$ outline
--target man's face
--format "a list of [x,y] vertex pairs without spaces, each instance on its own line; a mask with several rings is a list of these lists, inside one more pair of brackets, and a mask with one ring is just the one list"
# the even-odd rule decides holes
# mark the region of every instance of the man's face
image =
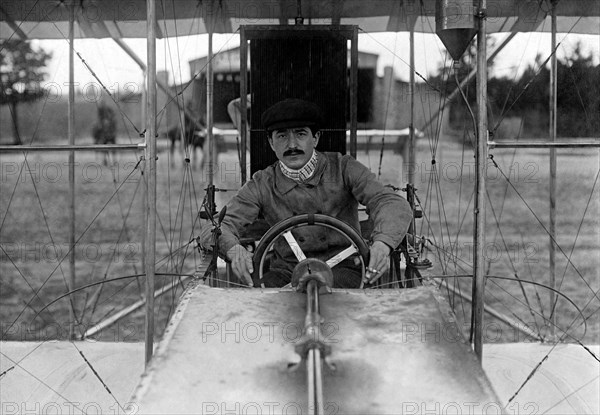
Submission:
[[282,162],[289,168],[294,169],[298,169],[304,166],[309,160],[312,155],[313,151],[317,144],[320,136],[320,132],[316,132],[314,136],[309,127],[298,127],[296,128],[274,130],[269,137],[269,142],[278,159]]

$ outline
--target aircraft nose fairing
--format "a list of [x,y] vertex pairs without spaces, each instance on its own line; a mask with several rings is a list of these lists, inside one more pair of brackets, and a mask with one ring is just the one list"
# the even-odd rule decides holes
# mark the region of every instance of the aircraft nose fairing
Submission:
[[[219,413],[229,411],[240,413],[308,413],[306,370],[293,348],[303,335],[306,294],[274,289],[263,290],[217,289],[198,284],[189,289],[134,396],[138,413]],[[476,410],[491,405],[500,410],[500,404],[469,345],[460,333],[449,307],[433,288],[427,286],[409,290],[334,290],[333,294],[320,296],[322,341],[332,348],[323,365],[323,392],[325,413],[420,413],[426,410]]]

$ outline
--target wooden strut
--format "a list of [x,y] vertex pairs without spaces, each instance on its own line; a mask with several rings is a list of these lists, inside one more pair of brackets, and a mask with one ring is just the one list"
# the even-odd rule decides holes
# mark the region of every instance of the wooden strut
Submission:
[[138,144],[114,144],[82,145],[24,145],[16,146],[12,145],[0,146],[0,152],[24,152],[41,151],[45,152],[76,151],[103,151],[126,150],[142,150],[146,147],[145,143],[140,143]]
[[146,146],[145,150],[146,160],[145,173],[146,193],[146,222],[145,245],[146,254],[145,258],[146,286],[145,346],[145,361],[147,367],[153,354],[154,338],[154,306],[156,239],[156,201],[157,193],[156,170],[156,117],[157,99],[156,76],[156,7],[155,0],[150,0],[146,2],[147,22],[147,83],[146,106]]
[[487,73],[486,50],[486,0],[480,0],[478,16],[479,22],[477,37],[477,112],[477,129],[475,162],[477,171],[474,192],[474,221],[473,238],[474,243],[473,252],[473,272],[474,276],[473,285],[472,329],[474,351],[480,361],[482,360],[483,342],[483,334],[485,279],[485,251],[485,222],[486,200],[486,184],[485,180],[487,156],[488,126],[487,117]]
[[[70,151],[68,157],[68,163],[69,169],[68,173],[69,181],[69,245],[70,249],[69,256],[69,266],[68,287],[69,291],[73,289],[76,281],[75,254],[75,244],[76,220],[75,207],[76,203],[75,198],[75,151]],[[69,79],[68,102],[68,120],[67,124],[68,136],[68,142],[71,147],[75,144],[75,102],[74,79],[74,37],[75,3],[69,6]],[[75,320],[74,301],[72,295],[70,298],[69,321],[69,338],[73,340],[75,337]]]
[[[556,177],[557,169],[557,156],[555,146],[550,146],[549,175],[549,224],[548,228],[549,232],[549,284],[552,288],[556,288],[556,247],[555,243],[556,229],[556,197],[557,181]],[[549,98],[549,106],[550,110],[549,119],[549,140],[553,145],[556,141],[557,135],[557,58],[556,53],[553,53],[551,58],[550,73]],[[557,0],[552,0],[551,5],[551,50],[556,50],[556,33],[557,29],[556,10]],[[550,335],[555,336],[556,314],[552,312],[550,315]],[[556,296],[554,292],[550,290],[549,297],[549,301],[553,308],[556,301]]]
[[492,149],[499,148],[538,148],[542,149],[549,148],[561,149],[570,148],[596,148],[600,147],[600,141],[576,141],[578,140],[558,142],[554,141],[549,142],[541,141],[526,141],[504,140],[498,142],[492,141],[488,141],[488,148]]

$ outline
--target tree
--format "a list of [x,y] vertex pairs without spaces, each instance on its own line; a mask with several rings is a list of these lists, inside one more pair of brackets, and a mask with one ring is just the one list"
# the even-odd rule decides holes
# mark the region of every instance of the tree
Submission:
[[557,133],[563,137],[596,137],[600,132],[600,65],[594,65],[593,55],[584,56],[581,44],[578,43],[572,55],[560,61],[558,66],[557,79],[558,90],[557,99]]
[[[442,63],[438,68],[436,75],[429,78],[429,82],[437,87],[446,97],[456,90],[457,86],[456,78],[458,78],[458,83],[460,83],[468,76],[470,72],[476,70],[477,62],[477,40],[475,37],[466,48],[459,61],[460,65],[455,67],[447,61]],[[456,124],[461,124],[467,119],[469,127],[471,123],[463,98],[457,96],[448,110],[450,114],[451,123]],[[463,86],[462,89],[473,111],[476,112],[476,78],[472,77],[470,81]],[[496,41],[493,37],[488,35],[486,38],[486,46],[488,50],[493,50],[495,46]],[[488,73],[493,70],[494,60],[487,65]],[[450,59],[449,54],[446,58]]]
[[[561,137],[596,137],[600,132],[600,65],[594,65],[593,55],[585,55],[581,44],[577,44],[572,53],[557,61],[557,135]],[[549,95],[550,73],[548,61],[538,54],[534,63],[529,64],[519,79],[489,77],[487,86],[488,98],[488,113],[491,127],[495,126],[495,120],[513,116],[523,118],[525,134],[544,137],[548,132],[549,112]],[[428,80],[446,94],[450,94],[456,87],[450,66],[439,68],[438,74]],[[458,73],[459,81],[463,79],[470,70],[474,68],[476,55],[475,43],[473,41],[461,58],[461,67]],[[468,116],[462,100],[456,99],[450,109],[450,119],[454,124],[464,123]],[[474,83],[470,83],[463,89],[472,108],[475,108],[476,98]],[[488,42],[488,46],[491,51],[492,45]]]
[[13,123],[13,136],[14,144],[22,144],[19,131],[17,107],[19,103],[31,101],[38,99],[44,94],[40,85],[45,78],[46,74],[44,70],[48,60],[53,56],[42,49],[34,50],[28,41],[17,39],[0,40],[0,104],[9,104]]
[[[594,65],[593,55],[585,56],[582,50],[582,45],[578,43],[571,55],[557,61],[557,135],[561,137],[594,137],[600,133],[600,82],[600,65]],[[539,55],[534,66],[530,65],[525,71],[518,84],[519,90],[528,85],[527,89],[515,104],[512,109],[517,112],[526,112],[535,109],[544,115],[543,126],[547,132],[549,108],[549,93],[550,71],[547,65],[538,69],[543,62]]]

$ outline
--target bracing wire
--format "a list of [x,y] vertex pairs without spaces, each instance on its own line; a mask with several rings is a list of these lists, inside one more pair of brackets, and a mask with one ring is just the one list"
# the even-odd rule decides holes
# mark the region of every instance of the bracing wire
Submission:
[[[586,215],[589,207],[591,203],[594,192],[600,176],[600,169],[596,175],[592,189],[584,210],[583,214],[576,233],[568,258],[568,262],[564,270],[563,274],[559,283],[558,287],[559,291],[564,281],[571,258],[573,253]],[[551,305],[550,316],[554,314],[557,302],[556,301]]]
[[1,373],[0,374],[0,378],[5,375],[8,371],[13,370],[17,365],[23,361],[37,350],[43,345],[45,344],[46,340],[45,340],[41,342],[40,342],[36,345],[17,361],[13,361],[14,364],[6,370]]
[[[500,111],[501,114],[504,113],[507,104],[513,89],[518,75],[519,69],[523,61],[525,54],[525,48],[519,59],[519,64],[515,70],[514,69],[514,74],[512,78],[512,82],[508,91],[507,92],[506,97],[503,103],[503,105]],[[537,11],[536,15],[533,20],[537,20],[539,18],[541,10],[541,6]],[[528,40],[527,41],[527,45],[531,41],[531,37],[533,32],[529,32]],[[542,30],[545,22],[544,20],[542,24]],[[492,136],[495,131],[492,132]],[[538,48],[539,50],[539,43]]]
[[[503,196],[500,198],[501,202],[497,220],[496,223],[499,223],[501,219],[504,212],[504,208],[509,187],[507,183],[504,183]],[[511,166],[513,165],[516,155],[516,148],[512,149],[511,160],[509,164]],[[519,127],[519,131],[517,135],[517,139],[521,138],[521,134],[524,122],[522,120]],[[493,239],[495,243],[495,241],[498,234],[499,233],[495,232]],[[487,273],[490,269],[491,263],[488,263],[488,268]]]
[[127,412],[107,385],[97,371],[84,354],[81,349],[77,348],[76,342],[70,342],[75,348],[84,361],[98,380],[99,380],[103,387],[114,400],[122,411],[125,413]]
[[[559,344],[567,337],[569,337],[577,343],[585,350],[596,360],[600,362],[600,359],[587,347],[581,342],[587,331],[587,320],[598,311],[600,310],[600,307],[586,318],[583,314],[583,311],[591,304],[593,297],[589,299],[583,309],[579,309],[574,302],[561,292],[553,288],[534,281],[526,282],[528,283],[547,288],[564,297],[578,310],[579,314],[582,318],[582,322],[579,325],[584,324],[584,332],[579,340],[568,333],[569,332],[577,320],[577,317],[570,323],[566,329],[562,329],[555,324],[551,320],[547,320],[549,323],[563,332],[563,334],[559,340],[555,342],[544,358],[540,362],[532,371],[523,383],[511,398],[511,400],[515,398],[520,391],[531,378],[556,347]],[[472,275],[466,274],[468,275],[452,276],[432,276],[429,278],[442,278],[465,277],[472,278]],[[508,277],[492,276],[487,276],[491,278],[510,280],[515,280]],[[509,293],[502,287],[496,284],[497,286],[510,295],[518,302],[520,302],[520,300]],[[466,263],[467,262],[461,259],[461,261]],[[524,282],[529,280],[520,280]]]
[[[124,229],[126,229],[126,223],[129,216],[138,191],[142,180],[141,174],[135,188],[126,214],[123,220],[123,224],[117,238],[117,245],[121,239]],[[94,301],[92,305],[90,318],[94,315],[101,292],[102,294],[102,289],[103,285],[100,285],[99,289],[94,295]],[[107,278],[109,270],[114,262],[115,257],[117,253],[117,250],[113,250],[103,275],[103,280]],[[137,269],[133,263],[134,272],[137,273]]]
[[[486,279],[488,279],[499,288],[504,291],[520,304],[525,305],[521,300],[507,292],[505,288],[495,282],[494,280],[504,280],[514,282],[519,282],[538,286],[554,292],[562,297],[572,305],[584,324],[584,332],[579,339],[568,333],[573,323],[565,329],[562,328],[548,320],[547,322],[555,327],[564,333],[564,337],[568,337],[579,343],[587,331],[587,320],[583,313],[583,309],[579,308],[573,300],[569,296],[545,284],[530,280],[521,279],[519,280],[514,278],[496,275],[485,275]],[[472,278],[472,274],[464,274],[460,275],[435,275],[427,276],[427,278],[439,279],[460,278]],[[522,320],[514,314],[513,314],[517,319]],[[534,312],[539,314],[539,312],[535,311]]]
[[[27,151],[23,152],[24,162],[22,163],[16,180],[7,203],[6,212],[0,224],[0,231],[1,231],[8,216],[12,202],[18,186],[20,182],[28,155]],[[35,129],[29,144],[31,144],[36,136],[40,125],[41,117],[45,110],[49,96],[46,94],[43,104],[40,116],[37,121]],[[0,245],[0,247],[10,261],[29,287],[34,294],[36,292],[18,267],[6,252]],[[47,224],[46,215],[44,214],[47,229],[49,229]],[[31,170],[28,166],[28,170],[31,176]],[[32,181],[35,186],[35,181],[32,177]],[[43,302],[37,293],[37,297]],[[63,280],[65,279],[63,271]]]
[[563,402],[568,400],[571,397],[579,393],[581,390],[586,388],[599,379],[600,375],[590,379],[590,380],[579,387],[573,390],[569,393],[567,395],[563,395],[562,399],[559,400],[550,406],[543,412],[540,414],[546,414],[548,413],[557,406]]
[[[38,315],[42,312],[47,308],[64,298],[80,291],[82,291],[95,286],[111,282],[119,281],[146,276],[146,274],[131,274],[133,275],[128,275],[110,278],[103,281],[98,281],[81,286],[64,293],[57,297],[49,303],[44,306],[40,311],[39,309]],[[158,276],[173,277],[173,278],[186,277],[195,278],[195,275],[191,274],[179,273],[154,273]],[[241,287],[248,288],[252,288],[247,285],[234,283],[234,282],[223,280],[218,281],[228,282],[231,284]],[[32,318],[33,321],[37,316],[37,315]]]
[[[558,49],[562,44],[562,40],[556,44],[554,48],[548,56],[540,65],[538,70],[530,80],[526,84],[520,92],[515,98],[509,107],[509,108],[502,112],[499,120],[495,126],[491,131],[492,136],[493,135],[512,108],[520,98],[525,92],[531,84],[543,70],[545,66],[549,61],[556,53]],[[572,31],[579,22],[582,17],[580,16],[571,27],[565,35],[565,37],[572,32]]]
[[[499,234],[505,250],[507,253],[509,250],[508,245],[505,239],[501,229],[499,219],[495,212],[493,204],[488,189],[486,189],[486,193],[490,208]],[[535,322],[537,328],[537,322],[528,296],[523,285],[519,283],[520,290],[524,298],[530,313]],[[519,282],[521,278],[520,278],[516,268],[513,260],[509,254],[508,259],[514,276]]]
[[[22,163],[14,185],[9,198],[6,210],[6,213],[2,219],[2,221],[0,224],[0,232],[3,227],[12,203],[16,189],[21,181],[23,170],[25,165],[26,164]],[[45,93],[45,96],[40,114],[36,123],[36,126],[28,145],[31,145],[38,133],[41,122],[42,115],[44,114],[50,95]],[[28,156],[28,152],[24,150],[23,155],[24,159],[26,160]],[[58,72],[58,67],[55,73]]]
[[566,65],[568,69],[569,74],[571,75],[571,79],[578,98],[580,103],[587,123],[591,122],[590,121],[590,117],[582,97],[581,94],[580,88],[579,88],[575,78],[573,72],[572,66],[568,65]]
[[[185,90],[192,85],[195,80],[201,75],[208,65],[209,61],[195,73],[191,77],[191,78],[179,92],[175,95],[169,98],[163,107],[158,113],[160,114],[164,112],[169,104],[179,97],[178,96],[183,94]],[[211,62],[222,52],[224,48],[228,46],[229,43],[237,33],[237,29],[236,32],[232,34],[213,56]]]
[[[119,185],[119,187],[110,197],[100,209],[78,238],[76,239],[74,245],[70,246],[68,251],[61,259],[58,264],[51,272],[36,291],[36,294],[38,294],[52,276],[56,270],[68,256],[74,248],[79,242],[91,227],[95,221],[114,197],[116,192],[118,192],[122,186],[126,183],[129,178],[137,169],[142,160],[141,158],[138,163]],[[3,335],[8,332],[20,317],[23,313],[25,309],[22,309],[18,315],[4,332]],[[28,305],[32,302],[35,296],[29,300]]]
[[69,44],[69,47],[73,49],[74,52],[88,71],[95,79],[97,81],[113,102],[119,111],[129,122],[136,132],[137,132],[138,136],[143,137],[144,132],[140,131],[135,124],[131,119],[121,107],[118,101],[98,76],[95,72],[89,65],[79,52],[75,49],[74,45],[71,45],[69,40],[56,24],[57,23],[52,22],[58,31]]
[[[36,181],[34,177],[31,169],[27,160],[27,155],[25,155],[24,161],[21,168],[21,173],[24,166],[27,165],[27,170],[32,180],[31,180],[34,192],[35,192],[36,198],[41,211],[43,220],[52,244],[52,246],[56,246],[52,233],[49,226],[46,213],[44,209],[38,189],[36,185]],[[69,287],[62,267],[62,260],[59,266],[61,272],[65,286]],[[19,272],[23,279],[27,280],[26,279],[22,272],[18,268],[16,264],[11,260],[11,262]],[[70,305],[74,316],[76,315],[75,311],[75,307],[73,302],[70,297]],[[36,290],[33,298],[37,297],[37,298],[41,300],[41,298],[39,295],[39,290]],[[13,195],[19,182],[18,179],[13,190]],[[10,203],[4,218],[5,219],[8,215]],[[27,281],[27,285],[32,288],[30,284]],[[12,194],[11,199],[12,201]]]
[[380,42],[372,36],[371,37],[370,33],[365,31],[359,27],[359,31],[364,34],[370,37],[372,41],[376,42],[380,46],[390,53],[398,59],[405,64],[420,78],[430,87],[437,92],[441,93],[441,91],[427,80],[424,76],[407,62],[402,58],[400,56],[396,55],[395,51],[391,50],[388,46]]
[[[566,330],[560,330],[564,333],[559,340],[555,343],[553,345],[547,353],[533,369],[526,378],[520,386],[507,402],[507,405],[511,403],[525,386],[532,378],[556,347],[567,335],[568,331],[572,327],[576,320],[575,318],[571,323]],[[585,350],[599,362],[600,360],[592,351],[579,341],[577,341]],[[591,298],[587,303],[583,309],[584,311],[591,302],[593,298]],[[584,323],[587,324],[587,321],[584,317]]]
[[[385,107],[384,126],[384,131],[387,130],[388,118],[391,100],[391,96],[395,79],[395,54],[392,63],[390,78],[390,87],[387,92]],[[385,131],[381,138],[381,142],[379,160],[377,178],[379,179],[381,176],[382,167],[383,163],[383,159],[385,144]],[[394,44],[394,50],[396,50],[398,36],[396,33]]]
[[[87,411],[86,411],[80,407],[81,403],[73,401],[73,400],[66,397],[50,385],[43,379],[38,376],[34,373],[26,368],[22,366],[11,358],[1,351],[0,350],[0,354],[5,358],[9,360],[14,366],[14,367],[18,367],[30,376],[46,387],[55,394],[66,402],[69,402],[70,406],[76,409],[83,414],[87,414]],[[71,409],[68,410],[71,411]]]
[[[546,288],[566,298],[575,307],[582,319],[582,324],[584,324],[584,332],[579,339],[576,338],[568,334],[568,332],[576,321],[576,319],[573,320],[566,329],[563,329],[558,326],[539,312],[532,310],[535,313],[542,317],[542,319],[560,330],[564,333],[563,339],[569,337],[581,345],[591,354],[595,357],[593,353],[581,343],[581,339],[583,339],[587,330],[587,321],[589,317],[586,318],[583,314],[583,312],[591,302],[593,298],[589,300],[587,304],[581,309],[575,305],[575,303],[563,293],[554,288],[535,281],[522,279],[490,275],[486,275],[486,279],[488,277],[498,279],[525,283]],[[472,274],[466,274],[462,275],[445,275],[439,276],[435,275],[427,276],[429,278],[472,278]],[[520,304],[525,305],[521,300],[496,283],[493,283]],[[459,261],[464,263],[467,267],[472,268],[472,265],[463,259],[456,256]],[[516,318],[520,320],[509,307],[502,303]],[[445,249],[432,243],[435,248],[439,250],[445,251]],[[452,253],[446,253],[450,255],[455,255]]]
[[[459,237],[470,206],[474,199],[475,189],[473,188],[469,197],[467,205],[461,219],[461,215],[463,184],[463,180],[459,180],[458,200],[457,217],[459,224],[454,241],[454,246],[458,246]],[[464,177],[465,154],[466,142],[463,138],[461,146],[461,160],[459,177]],[[462,295],[462,289],[459,280],[455,279],[454,281],[455,287],[460,295]],[[460,301],[461,308],[463,315],[463,319],[465,319],[466,312],[464,306],[464,302]],[[454,268],[456,273],[457,264],[455,259],[454,262]],[[455,299],[454,291],[452,300],[453,304]]]
[[[458,74],[456,70],[454,70],[454,77],[456,84],[457,89],[458,89],[472,120],[473,124],[473,134],[477,134],[478,131],[476,118],[469,103],[467,98],[462,89],[458,78]],[[466,132],[472,147],[474,150],[475,146],[474,141],[468,133],[468,129]]]
[[[10,211],[10,208],[19,183],[20,183],[24,167],[25,167],[28,155],[28,152],[24,151],[23,153],[24,161],[21,165],[18,175],[10,195],[6,209],[6,213],[3,218],[0,224],[0,231],[1,231]],[[0,244],[0,247],[27,285],[34,294],[40,301],[44,302],[41,298],[18,267],[6,252]],[[40,116],[37,121],[36,125],[29,144],[31,144],[35,138],[39,129],[42,114],[44,113],[50,95],[46,94],[41,111]],[[35,311],[30,303],[25,303],[26,308],[30,308]],[[45,213],[44,217],[47,229],[49,230]],[[63,275],[63,280],[65,280],[64,272],[60,268]],[[28,170],[31,176],[31,170],[28,166]],[[31,179],[35,186],[35,180]],[[39,196],[36,189],[36,194]]]
[[[14,30],[11,34],[6,41],[8,41],[12,40],[13,36],[21,31],[21,26],[27,19],[34,10],[37,10],[37,7],[40,0],[36,0],[34,4],[33,4],[31,8],[26,14],[23,20],[19,22],[17,26],[17,30]],[[49,13],[53,12],[58,6],[59,8],[60,3],[56,3],[53,8],[48,11],[42,20],[46,19]],[[4,45],[1,45],[0,49],[0,53],[4,48]],[[2,13],[4,14],[4,12],[2,9]]]
[[[0,249],[21,277],[25,282],[33,294],[34,298],[38,298],[42,303],[46,302],[40,296],[38,291],[35,290],[29,281],[25,276],[21,270],[16,264],[8,252],[0,244]],[[25,308],[30,308],[34,310],[33,306],[31,304],[31,300],[25,304]],[[2,335],[4,336],[6,332],[10,331],[11,325]],[[54,317],[51,312],[49,312],[51,318],[55,318]]]
[[[588,282],[566,254],[559,243],[556,241],[555,237],[551,234],[530,205],[527,202],[520,193],[515,187],[509,177],[507,177],[503,171],[493,158],[493,155],[490,155],[490,159],[495,167],[496,167],[507,182],[515,192],[519,198],[525,205],[532,214],[542,228],[551,239],[561,253],[567,260],[568,264],[570,264],[581,279],[589,289],[593,292],[593,290]],[[599,294],[594,294],[597,299],[600,300]]]

